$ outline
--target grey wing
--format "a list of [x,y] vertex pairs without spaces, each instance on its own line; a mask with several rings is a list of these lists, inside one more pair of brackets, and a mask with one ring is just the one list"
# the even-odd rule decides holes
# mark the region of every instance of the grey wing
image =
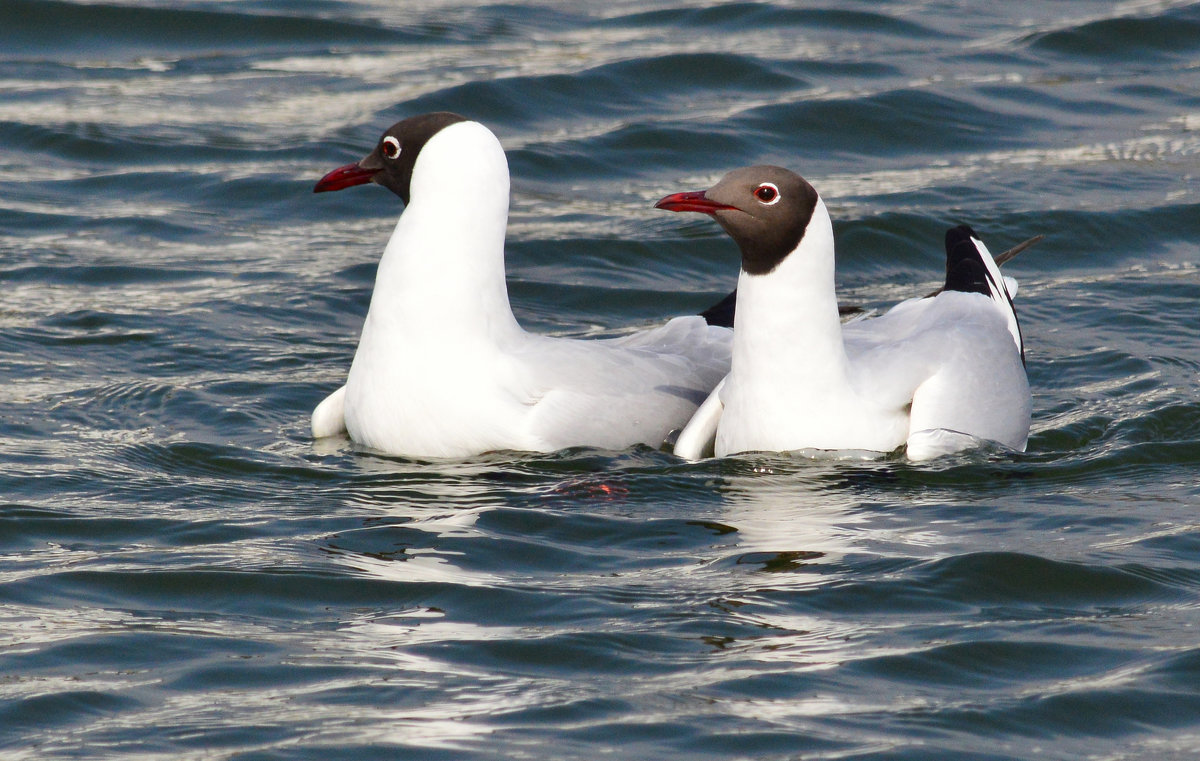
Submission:
[[549,448],[584,445],[618,449],[640,443],[658,447],[672,430],[682,428],[729,368],[730,330],[707,326],[701,318],[679,318],[657,328],[614,339],[594,341],[555,342],[553,362],[542,362],[538,378],[542,385],[527,419],[528,433]]

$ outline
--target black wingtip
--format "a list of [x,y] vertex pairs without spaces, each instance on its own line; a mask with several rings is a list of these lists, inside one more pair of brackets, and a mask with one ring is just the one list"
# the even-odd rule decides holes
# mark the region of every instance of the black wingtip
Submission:
[[970,226],[964,224],[947,230],[945,238],[946,254],[946,277],[943,290],[976,293],[991,296],[986,267],[983,262],[974,242],[979,237]]
[[[1011,320],[1010,330],[1014,332],[1014,338],[1024,366],[1025,362],[1024,343],[1015,307],[997,269],[994,276],[990,271],[984,255],[976,245],[976,241],[980,239],[973,229],[966,225],[960,225],[948,230],[946,234],[946,280],[943,290],[979,293],[989,297],[1007,309]],[[1040,237],[1021,244],[1012,255],[1037,242]]]
[[722,327],[733,328],[736,304],[737,291],[736,289],[720,301],[699,313],[709,325]]
[[[736,301],[737,293],[736,289],[720,301],[701,312],[700,314],[710,326],[733,328],[736,309]],[[864,308],[856,305],[839,305],[839,316],[846,317],[860,314],[864,312]]]
[[958,226],[948,229],[945,236],[947,251],[952,245],[970,238],[979,238],[978,234],[969,225],[963,224],[958,225]]

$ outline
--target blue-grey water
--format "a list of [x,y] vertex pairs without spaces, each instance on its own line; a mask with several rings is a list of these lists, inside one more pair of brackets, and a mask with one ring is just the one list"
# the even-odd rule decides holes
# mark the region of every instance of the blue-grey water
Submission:
[[[1160,1],[630,2],[142,1],[0,0],[0,753],[4,758],[319,759],[1192,759],[1200,737],[1200,3]],[[1035,413],[1028,453],[975,452],[922,464],[755,455],[689,464],[658,450],[501,453],[453,463],[407,462],[308,437],[308,412],[345,378],[379,258],[401,203],[377,186],[313,196],[312,183],[328,170],[364,155],[392,121],[442,108],[487,123],[507,147],[514,181],[507,259],[514,310],[527,329],[564,335],[613,334],[707,307],[735,284],[737,252],[711,220],[652,210],[664,193],[705,187],[732,167],[769,162],[796,168],[822,192],[836,221],[841,299],[879,309],[938,283],[943,229],[967,221],[998,251],[1038,233],[1046,240],[1005,267],[1017,279]]]

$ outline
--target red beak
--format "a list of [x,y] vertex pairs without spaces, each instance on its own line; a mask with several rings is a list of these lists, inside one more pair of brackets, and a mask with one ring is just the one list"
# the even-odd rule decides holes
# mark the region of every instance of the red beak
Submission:
[[377,170],[367,169],[361,167],[356,163],[338,168],[330,172],[320,179],[315,186],[313,192],[316,193],[341,190],[345,188],[370,182]]
[[705,191],[694,191],[677,193],[665,197],[655,204],[655,208],[663,209],[680,212],[684,211],[705,213],[710,215],[721,210],[733,209],[735,207],[719,203],[706,198]]

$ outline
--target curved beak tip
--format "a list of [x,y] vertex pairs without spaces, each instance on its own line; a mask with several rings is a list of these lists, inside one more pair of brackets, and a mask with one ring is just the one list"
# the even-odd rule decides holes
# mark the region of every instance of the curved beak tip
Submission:
[[313,193],[341,190],[345,188],[370,182],[375,174],[375,170],[365,169],[356,163],[340,167],[328,173],[317,182],[313,189]]
[[691,192],[682,192],[669,195],[661,199],[655,204],[655,208],[681,212],[687,211],[711,214],[721,210],[733,208],[733,207],[709,199],[705,196],[706,191],[693,191]]

